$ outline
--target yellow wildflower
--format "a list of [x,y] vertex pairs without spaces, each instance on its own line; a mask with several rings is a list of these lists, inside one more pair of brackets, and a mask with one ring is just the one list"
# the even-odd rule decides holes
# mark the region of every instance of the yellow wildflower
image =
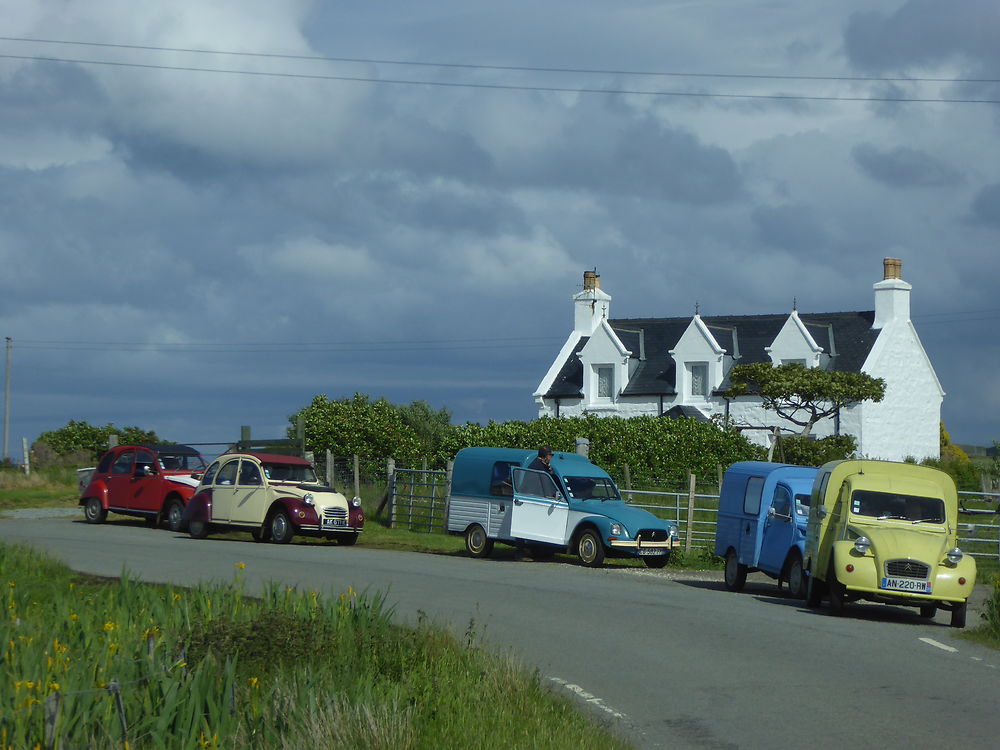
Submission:
[[103,628],[105,632],[110,632],[116,629],[117,625],[113,621],[109,621],[104,624]]
[[239,562],[234,565],[238,568],[238,569],[243,570],[246,568],[246,564],[243,562]]
[[255,688],[259,687],[260,681],[258,677],[248,677],[248,683],[251,687]]

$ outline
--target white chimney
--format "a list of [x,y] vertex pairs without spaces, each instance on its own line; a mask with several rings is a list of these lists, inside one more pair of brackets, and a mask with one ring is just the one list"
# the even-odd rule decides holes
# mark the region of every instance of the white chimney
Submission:
[[874,285],[875,297],[875,320],[872,327],[879,330],[892,321],[901,321],[905,322],[910,320],[910,293],[912,286],[901,279],[901,270],[902,260],[894,258],[884,258],[884,279]]
[[600,276],[594,271],[585,271],[584,276],[584,287],[583,291],[573,296],[575,307],[574,331],[580,335],[589,336],[595,331],[602,319],[606,319],[609,315],[611,296],[600,289]]

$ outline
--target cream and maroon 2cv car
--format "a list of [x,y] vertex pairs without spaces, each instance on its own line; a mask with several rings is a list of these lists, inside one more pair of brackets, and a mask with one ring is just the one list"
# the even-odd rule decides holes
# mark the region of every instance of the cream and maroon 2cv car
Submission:
[[354,544],[363,529],[364,517],[359,498],[349,499],[329,486],[319,482],[311,463],[299,457],[261,453],[230,453],[218,457],[202,475],[196,492],[185,508],[182,524],[193,538],[205,538],[211,531],[232,530],[248,530],[256,540],[287,544],[295,534],[324,537],[346,545]]

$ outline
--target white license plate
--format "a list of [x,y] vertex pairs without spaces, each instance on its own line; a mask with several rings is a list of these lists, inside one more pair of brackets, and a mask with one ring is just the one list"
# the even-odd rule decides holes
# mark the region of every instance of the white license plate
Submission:
[[890,577],[883,577],[880,584],[880,588],[888,590],[918,593],[925,594],[930,594],[932,590],[932,586],[930,581]]
[[661,548],[641,548],[636,551],[639,556],[657,556],[665,554],[668,550]]
[[347,519],[323,519],[322,527],[341,526],[347,526]]

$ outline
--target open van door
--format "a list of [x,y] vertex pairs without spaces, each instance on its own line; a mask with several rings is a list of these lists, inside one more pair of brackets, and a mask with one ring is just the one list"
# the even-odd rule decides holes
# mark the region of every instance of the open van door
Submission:
[[546,472],[520,468],[512,468],[512,476],[514,492],[510,534],[513,538],[561,545],[565,545],[569,513],[568,504],[551,476]]

